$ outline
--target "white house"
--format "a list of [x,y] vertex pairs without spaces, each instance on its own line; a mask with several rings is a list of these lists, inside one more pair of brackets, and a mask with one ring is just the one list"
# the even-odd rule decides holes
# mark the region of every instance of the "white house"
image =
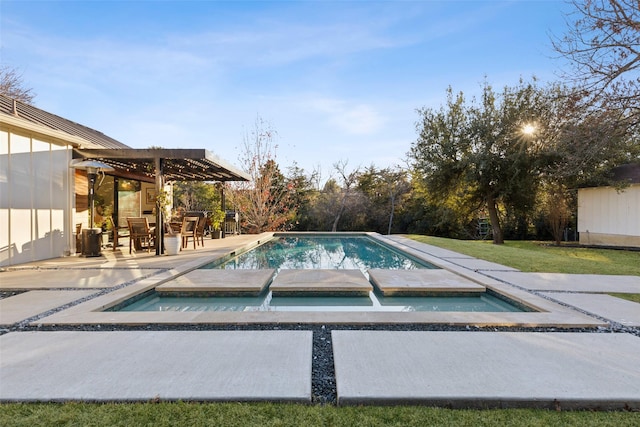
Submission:
[[640,247],[640,164],[628,164],[614,169],[614,179],[627,182],[629,185],[619,190],[613,187],[582,188],[578,190],[578,222],[579,240],[581,244],[591,245],[627,247]]
[[229,181],[249,180],[247,175],[202,149],[134,149],[99,132],[29,105],[18,102],[0,94],[0,267],[76,254],[76,227],[89,228],[87,175],[85,171],[73,169],[71,164],[83,159],[95,159],[115,168],[100,180],[100,185],[96,192],[101,206],[118,225],[126,224],[126,216],[154,216],[155,194],[169,180]]

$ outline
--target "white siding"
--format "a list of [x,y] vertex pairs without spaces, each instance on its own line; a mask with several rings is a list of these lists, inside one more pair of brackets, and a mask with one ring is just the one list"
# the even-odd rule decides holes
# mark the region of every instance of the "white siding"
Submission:
[[592,233],[608,235],[631,236],[636,237],[640,236],[640,184],[634,184],[618,192],[614,187],[587,188],[578,190],[578,232],[583,233]]
[[68,147],[18,134],[0,130],[0,266],[17,264],[37,260],[63,256],[71,250],[69,203],[70,185],[68,167],[71,157],[71,151]]

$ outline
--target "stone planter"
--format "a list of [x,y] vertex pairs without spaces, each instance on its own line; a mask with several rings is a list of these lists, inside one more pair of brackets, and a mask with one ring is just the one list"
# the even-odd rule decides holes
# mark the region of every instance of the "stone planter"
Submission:
[[215,239],[220,239],[222,236],[222,231],[218,229],[219,230],[213,230],[212,233],[212,238]]
[[175,234],[171,235],[164,235],[164,245],[165,251],[167,255],[177,255],[181,248],[181,234]]

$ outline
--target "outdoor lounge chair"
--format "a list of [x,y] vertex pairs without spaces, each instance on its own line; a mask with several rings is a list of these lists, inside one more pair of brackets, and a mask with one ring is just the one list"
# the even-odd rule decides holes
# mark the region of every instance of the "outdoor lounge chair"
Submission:
[[150,252],[154,242],[154,230],[149,225],[147,218],[143,217],[128,217],[127,221],[129,229],[130,240],[129,247],[129,252],[132,253],[132,246],[137,250],[135,251],[146,248],[148,252]]
[[187,246],[189,237],[193,238],[194,249],[196,249],[196,231],[199,218],[197,217],[184,217],[180,233],[182,237],[182,246],[183,250]]

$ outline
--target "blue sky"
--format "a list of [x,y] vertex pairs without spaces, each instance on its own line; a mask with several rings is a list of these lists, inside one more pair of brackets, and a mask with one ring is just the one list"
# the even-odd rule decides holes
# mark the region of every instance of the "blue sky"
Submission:
[[258,115],[276,129],[276,158],[283,170],[295,162],[306,171],[321,169],[324,179],[331,175],[333,163],[348,161],[347,168],[402,165],[416,133],[417,108],[441,106],[447,85],[470,96],[477,93],[485,76],[494,87],[516,84],[520,77],[552,81],[561,65],[551,49],[549,34],[561,35],[565,29],[563,13],[568,7],[563,1],[279,1],[60,1],[0,0],[0,61],[23,72],[23,81],[36,92],[35,104],[40,108],[95,129],[133,147],[204,148],[238,166],[244,136],[253,129]]

